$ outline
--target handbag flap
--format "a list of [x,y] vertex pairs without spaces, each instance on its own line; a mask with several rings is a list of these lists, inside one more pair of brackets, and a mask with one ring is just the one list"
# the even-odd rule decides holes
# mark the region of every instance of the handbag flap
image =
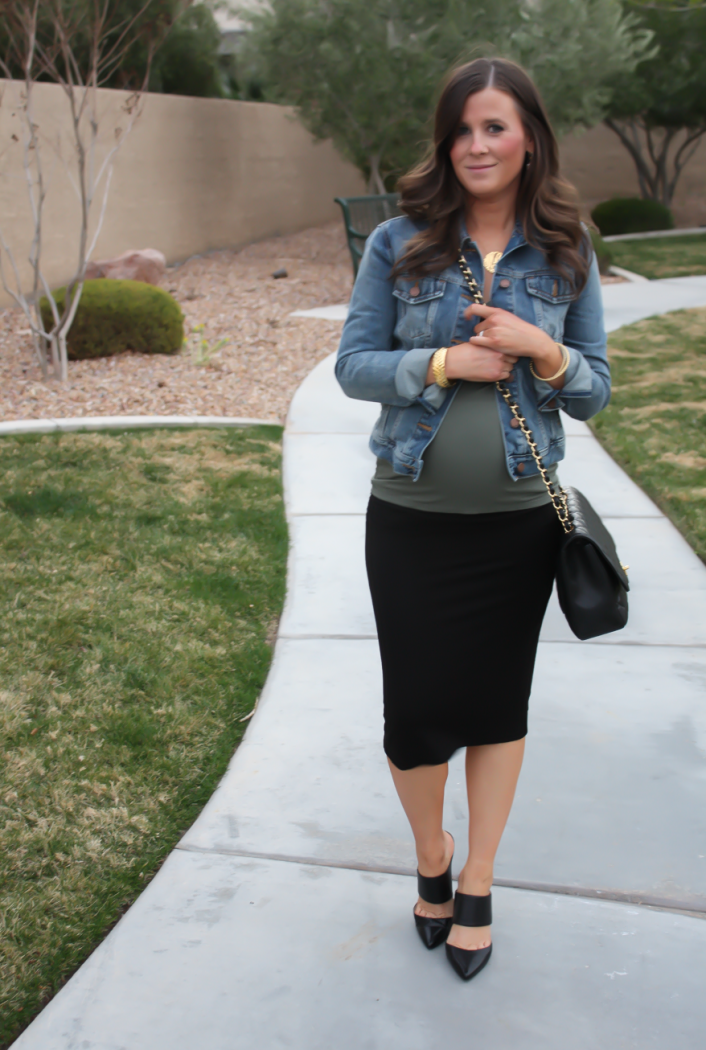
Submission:
[[567,496],[568,508],[574,527],[573,536],[581,537],[590,542],[599,550],[626,590],[630,589],[627,575],[621,564],[613,538],[601,519],[588,500],[579,490],[573,487],[567,487],[565,491]]

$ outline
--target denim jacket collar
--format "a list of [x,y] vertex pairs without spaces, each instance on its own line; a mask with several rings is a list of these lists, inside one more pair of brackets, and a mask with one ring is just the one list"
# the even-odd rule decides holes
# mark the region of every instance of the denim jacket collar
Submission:
[[[515,249],[526,245],[527,243],[524,233],[522,222],[517,218],[512,233],[501,258],[503,258]],[[469,247],[473,247],[480,252],[477,245],[472,239],[468,233],[464,217],[461,215],[459,224],[460,226],[460,241],[461,249],[464,250]]]

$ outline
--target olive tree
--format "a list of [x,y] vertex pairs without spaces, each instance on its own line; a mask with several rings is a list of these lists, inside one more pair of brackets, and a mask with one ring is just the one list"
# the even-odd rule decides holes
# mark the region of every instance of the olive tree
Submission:
[[329,0],[272,0],[268,10],[242,13],[252,23],[245,58],[264,87],[266,99],[295,105],[305,126],[318,138],[332,138],[340,151],[367,175],[371,192],[384,192],[384,176],[414,153],[414,145],[422,130],[437,74],[437,61],[432,39],[438,36],[439,4],[431,0],[426,6],[414,0]]
[[480,54],[494,54],[516,59],[531,71],[544,95],[558,131],[601,121],[611,96],[605,82],[623,69],[633,69],[649,47],[650,33],[624,12],[620,0],[353,0],[271,0],[266,9],[242,14],[252,25],[245,57],[271,100],[296,105],[304,125],[317,137],[330,139],[367,176],[371,192],[378,192],[420,155],[439,82],[449,67]]
[[650,57],[635,68],[617,73],[611,82],[612,97],[604,122],[617,136],[634,163],[642,196],[670,206],[681,174],[706,133],[706,3],[644,3],[626,0],[626,6],[644,30],[651,31],[659,45]]
[[625,11],[621,0],[529,0],[518,5],[518,24],[508,38],[508,54],[528,70],[539,87],[556,131],[563,134],[577,127],[590,127],[600,123],[611,100],[611,80],[622,72],[634,70],[654,49],[650,30],[641,25],[637,17]]

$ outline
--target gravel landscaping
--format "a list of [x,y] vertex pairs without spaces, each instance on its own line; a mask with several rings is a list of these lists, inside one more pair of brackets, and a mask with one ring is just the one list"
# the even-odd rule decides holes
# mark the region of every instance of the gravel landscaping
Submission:
[[[352,285],[352,268],[341,221],[288,236],[269,239],[237,251],[214,251],[169,268],[163,284],[179,302],[184,313],[188,345],[176,356],[127,353],[100,360],[69,362],[69,383],[43,382],[34,357],[24,317],[17,309],[0,311],[0,420],[33,418],[131,414],[189,414],[250,417],[284,421],[293,392],[317,362],[337,348],[342,322],[290,317],[293,311],[348,301]],[[288,277],[274,280],[271,274],[284,267]]]

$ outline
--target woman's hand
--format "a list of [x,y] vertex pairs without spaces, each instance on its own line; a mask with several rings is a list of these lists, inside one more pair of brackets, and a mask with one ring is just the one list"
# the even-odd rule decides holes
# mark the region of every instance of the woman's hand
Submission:
[[[540,328],[519,318],[510,312],[483,304],[474,304],[465,310],[466,319],[476,316],[482,319],[474,328],[476,334],[468,342],[454,345],[448,348],[445,363],[445,371],[448,379],[478,382],[493,382],[509,379],[519,356],[532,358],[534,368],[539,376],[552,376],[560,369],[563,359],[561,348]],[[564,374],[549,384],[557,390],[564,386]],[[430,360],[427,376],[427,386],[435,382]]]
[[[469,342],[454,345],[448,348],[445,363],[445,372],[448,379],[453,381],[460,379],[476,382],[494,382],[511,377],[512,367],[518,361],[516,357],[473,345]],[[427,387],[435,382],[431,359],[430,359],[426,380]]]
[[[505,310],[484,304],[474,304],[465,310],[464,316],[468,319],[474,316],[480,317],[481,321],[474,328],[476,335],[470,339],[469,343],[460,345],[493,351],[506,359],[516,361],[519,356],[532,358],[534,368],[538,375],[552,376],[560,369],[563,359],[562,351],[556,342],[543,330]],[[564,375],[550,384],[559,390],[564,384]],[[447,364],[447,375],[451,378],[456,378],[450,375]]]
[[494,382],[508,379],[517,360],[516,356],[503,353],[481,346],[477,346],[472,341],[452,346],[448,349],[445,361],[445,372],[449,380],[463,380],[475,382]]

